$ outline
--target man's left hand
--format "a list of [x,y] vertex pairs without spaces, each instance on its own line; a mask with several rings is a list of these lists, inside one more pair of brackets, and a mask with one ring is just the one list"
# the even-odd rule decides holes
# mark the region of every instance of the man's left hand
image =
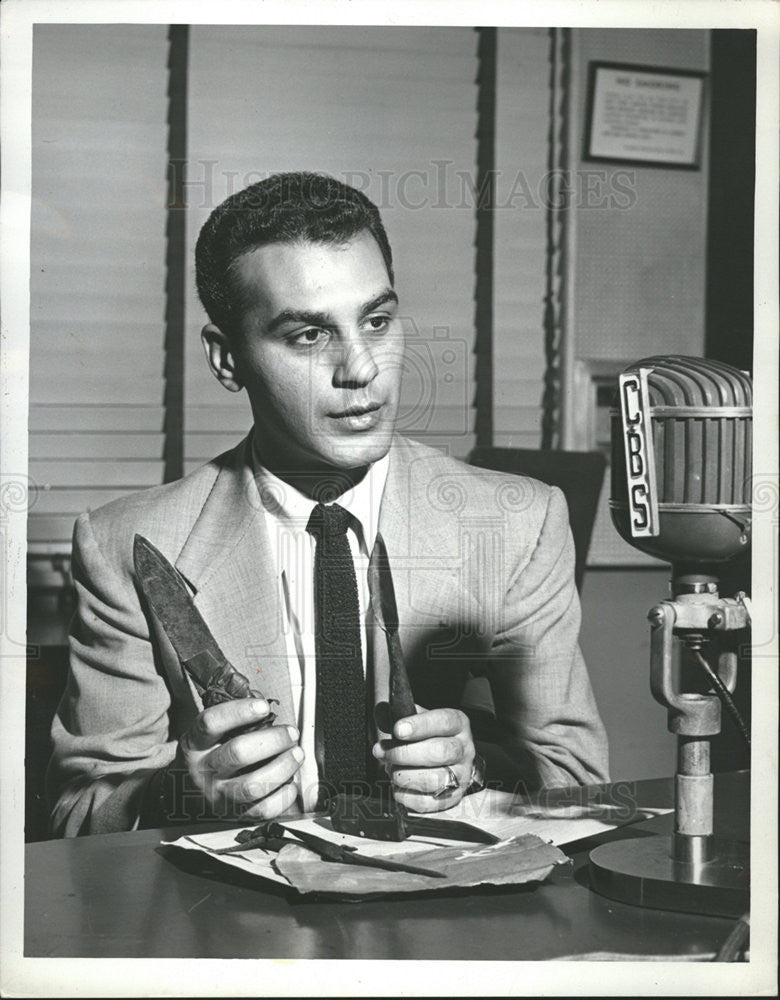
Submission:
[[475,755],[475,749],[468,718],[463,712],[451,707],[431,710],[421,710],[415,715],[399,720],[393,728],[392,738],[381,739],[373,748],[374,755],[385,767],[392,780],[396,799],[411,811],[421,813],[441,810],[452,806],[461,799],[470,782]]

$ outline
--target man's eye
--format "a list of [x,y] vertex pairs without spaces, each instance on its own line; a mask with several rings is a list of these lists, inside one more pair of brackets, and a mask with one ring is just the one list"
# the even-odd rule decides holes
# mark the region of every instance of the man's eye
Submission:
[[369,316],[367,320],[368,327],[371,332],[384,332],[388,328],[390,321],[390,317],[383,315]]
[[327,337],[327,332],[319,328],[308,328],[294,335],[291,339],[294,344],[302,346],[314,346],[324,342]]

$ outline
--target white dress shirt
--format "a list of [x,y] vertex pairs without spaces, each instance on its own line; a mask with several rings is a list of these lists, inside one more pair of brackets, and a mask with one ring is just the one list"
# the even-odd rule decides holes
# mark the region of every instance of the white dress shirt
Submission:
[[[303,810],[312,810],[316,803],[319,778],[315,751],[316,672],[314,604],[314,567],[315,537],[305,530],[316,502],[265,469],[254,454],[255,480],[266,520],[272,555],[276,565],[283,619],[293,706],[297,714],[300,743],[305,755],[297,779]],[[360,612],[362,653],[364,676],[371,656],[366,625],[369,598],[367,568],[378,530],[379,511],[387,475],[389,454],[370,467],[363,481],[334,500],[352,515],[347,535],[355,566]]]

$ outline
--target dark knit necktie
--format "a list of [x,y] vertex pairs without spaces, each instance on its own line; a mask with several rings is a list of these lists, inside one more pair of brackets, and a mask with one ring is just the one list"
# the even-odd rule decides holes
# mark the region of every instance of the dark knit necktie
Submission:
[[323,793],[332,793],[365,783],[367,776],[368,741],[366,713],[366,689],[363,669],[359,606],[356,574],[346,531],[351,515],[337,504],[328,505],[316,504],[306,529],[315,537],[314,582],[316,674],[316,706],[315,739]]

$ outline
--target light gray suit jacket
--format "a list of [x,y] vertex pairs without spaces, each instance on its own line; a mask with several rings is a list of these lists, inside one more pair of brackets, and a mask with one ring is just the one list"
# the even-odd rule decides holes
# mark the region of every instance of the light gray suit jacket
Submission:
[[[429,708],[476,701],[493,710],[503,746],[531,787],[607,780],[606,738],[577,641],[581,614],[573,577],[574,555],[565,502],[560,491],[533,480],[475,469],[399,436],[393,443],[379,522],[391,562],[399,610],[401,639],[417,703]],[[132,553],[134,533],[142,533],[166,555],[191,585],[197,605],[226,656],[265,696],[279,699],[279,722],[295,724],[278,587],[262,511],[249,462],[249,439],[180,481],[123,498],[79,518],[74,531],[73,570],[79,605],[71,630],[71,665],[68,683],[52,728],[54,751],[47,779],[54,833],[69,835],[133,828],[147,781],[174,758],[177,737],[201,708],[157,619],[142,608],[134,577]],[[374,694],[376,702],[387,699],[388,656],[381,631],[374,640]]]

